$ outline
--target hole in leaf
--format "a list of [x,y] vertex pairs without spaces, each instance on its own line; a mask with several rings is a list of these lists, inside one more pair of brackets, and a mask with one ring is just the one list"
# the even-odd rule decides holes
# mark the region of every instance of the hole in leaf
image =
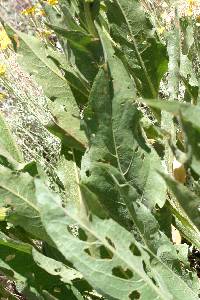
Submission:
[[144,160],[145,156],[144,152],[141,156],[141,159]]
[[131,252],[132,252],[134,256],[141,256],[141,252],[139,250],[136,246],[136,245],[132,243],[129,248]]
[[99,247],[99,249],[100,255],[102,259],[112,259],[113,257],[113,253],[104,246],[103,245]]
[[51,95],[50,99],[53,103],[57,98],[58,97],[52,96]]
[[135,151],[135,153],[139,152],[139,146],[136,146]]
[[89,177],[90,177],[91,174],[89,170],[86,171],[86,176]]
[[88,249],[84,249],[84,251],[87,255],[91,256],[90,250],[87,248]]
[[101,163],[106,163],[106,160],[102,159],[98,159],[97,161]]
[[117,266],[119,267],[116,267],[112,269],[112,273],[114,276],[119,277],[125,279],[131,279],[133,276],[133,274],[131,270],[129,269],[124,270],[121,266]]
[[140,299],[140,293],[138,291],[134,290],[130,295],[129,293],[129,299],[131,300],[135,300]]
[[92,255],[89,248],[85,248],[87,249],[84,249],[84,251],[87,255],[92,256]]
[[147,267],[144,261],[142,261],[143,267],[145,272],[147,273]]
[[87,241],[88,237],[85,232],[85,231],[80,228],[78,228],[78,235],[79,239],[83,241]]
[[152,276],[151,279],[154,285],[158,286],[156,281]]
[[67,228],[68,232],[74,237],[78,237],[78,227],[75,225],[68,225]]
[[55,272],[59,273],[61,270],[61,268],[57,268],[56,267]]
[[111,246],[116,249],[114,244],[111,240],[111,239],[107,237],[104,239],[106,239],[110,246]]

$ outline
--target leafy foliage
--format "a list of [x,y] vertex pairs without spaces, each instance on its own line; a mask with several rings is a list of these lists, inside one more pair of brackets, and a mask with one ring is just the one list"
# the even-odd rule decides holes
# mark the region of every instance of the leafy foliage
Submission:
[[[54,43],[50,40],[17,31],[8,24],[4,24],[14,48],[5,51],[15,51],[20,65],[42,86],[52,118],[45,124],[47,131],[60,139],[62,146],[53,166],[47,170],[36,161],[26,161],[23,156],[23,150],[1,112],[0,117],[0,273],[14,281],[20,293],[29,299],[83,299],[153,300],[188,299],[199,300],[199,281],[195,269],[191,267],[188,258],[189,244],[200,249],[200,224],[199,220],[200,174],[199,140],[200,134],[198,96],[198,70],[191,69],[195,61],[195,36],[189,41],[181,20],[177,19],[167,38],[162,40],[156,32],[151,17],[143,10],[140,1],[132,0],[92,1],[80,0],[60,1],[56,6],[41,2],[45,13],[45,26],[54,32]],[[173,236],[175,226],[186,241],[177,246]],[[2,288],[0,294],[11,300],[14,296]],[[180,101],[180,93],[183,88],[184,94]],[[186,18],[186,27],[191,25]],[[162,90],[167,89],[167,97]],[[6,88],[6,79],[2,79]]]

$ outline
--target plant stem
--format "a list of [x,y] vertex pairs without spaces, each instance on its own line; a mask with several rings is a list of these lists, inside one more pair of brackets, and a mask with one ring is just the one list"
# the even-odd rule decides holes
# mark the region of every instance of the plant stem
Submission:
[[85,17],[87,25],[88,30],[94,37],[98,37],[98,36],[93,20],[91,13],[90,6],[90,2],[89,2],[86,0],[84,2],[84,7]]

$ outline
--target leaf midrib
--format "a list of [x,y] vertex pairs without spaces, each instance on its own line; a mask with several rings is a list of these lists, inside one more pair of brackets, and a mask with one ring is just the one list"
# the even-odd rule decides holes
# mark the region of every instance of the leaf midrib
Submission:
[[21,199],[25,202],[35,210],[39,213],[39,209],[34,204],[24,197],[18,193],[17,193],[11,189],[7,186],[3,185],[5,184],[0,183],[0,186],[5,190],[17,197]]

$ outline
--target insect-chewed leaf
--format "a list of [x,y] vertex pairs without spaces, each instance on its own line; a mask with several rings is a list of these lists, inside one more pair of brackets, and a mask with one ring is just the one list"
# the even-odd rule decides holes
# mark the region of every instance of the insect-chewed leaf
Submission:
[[[46,227],[48,221],[48,233],[52,236],[54,241],[59,247],[60,251],[64,254],[66,258],[73,262],[74,266],[83,273],[87,280],[99,289],[103,289],[104,284],[104,292],[116,297],[120,297],[120,299],[128,299],[129,292],[136,289],[142,293],[143,285],[143,280],[138,284],[136,283],[139,278],[136,273],[133,280],[132,277],[126,280],[112,274],[112,270],[120,268],[122,265],[122,269],[126,270],[124,263],[119,260],[117,253],[123,245],[127,244],[125,235],[123,235],[123,243],[119,242],[122,237],[118,229],[117,233],[117,237],[112,234],[116,228],[109,222],[102,222],[100,227],[97,219],[93,224],[90,231],[97,241],[95,243],[97,247],[107,246],[104,251],[108,251],[108,255],[107,259],[96,258],[90,254],[90,247],[92,246],[89,242],[80,240],[73,236],[69,230],[69,226],[78,221],[80,226],[80,221],[76,220],[77,216],[72,214],[68,213],[62,209],[57,199],[53,200],[52,196],[38,181],[37,183],[38,188],[37,193],[38,203],[40,207],[43,221]],[[148,282],[148,278],[144,272],[141,258],[133,255],[129,249],[127,253],[123,252],[123,257],[128,254],[127,259],[133,258],[135,264],[135,268],[137,267],[138,272],[143,274]],[[62,226],[63,235],[56,239],[57,233],[53,231],[53,227],[60,231]],[[48,219],[48,215],[44,213],[48,206],[49,215],[51,215],[52,225]],[[146,287],[150,295],[154,296],[154,291]],[[82,227],[87,237],[87,229],[83,223]],[[110,285],[105,285],[106,280],[109,276]],[[116,253],[112,259],[112,253],[113,249]],[[44,201],[44,196],[49,202]],[[63,231],[63,226],[68,230]],[[127,241],[130,247],[132,243]],[[53,211],[56,212],[54,216],[52,215]],[[99,227],[101,230],[97,232]],[[51,201],[51,207],[49,207]],[[58,217],[60,221],[58,223]],[[118,294],[120,290],[120,295]],[[132,270],[130,272],[131,275]]]
[[[36,183],[37,190],[36,193],[42,221],[49,235],[65,258],[73,263],[74,267],[79,270],[93,287],[99,290],[105,295],[118,299],[129,300],[132,295],[138,295],[141,300],[154,299],[161,299],[165,300],[174,299],[198,299],[196,292],[170,267],[164,258],[169,249],[164,247],[159,249],[163,256],[163,261],[158,257],[146,246],[142,247],[137,243],[132,235],[122,227],[112,220],[102,220],[93,216],[91,223],[86,222],[72,209],[66,209],[62,208],[60,199],[49,192],[47,188],[38,181]],[[72,224],[78,224],[85,234],[85,238],[81,240],[77,237],[73,235],[70,228]],[[87,238],[88,234],[94,236],[91,242]],[[95,245],[96,251],[91,251]],[[172,289],[173,281],[176,285]]]
[[66,266],[62,263],[44,255],[39,252],[33,248],[32,251],[33,258],[36,263],[39,267],[43,269],[48,273],[55,276],[59,276],[62,282],[71,284],[73,280],[78,279],[79,281],[82,277],[82,275],[74,269]]

